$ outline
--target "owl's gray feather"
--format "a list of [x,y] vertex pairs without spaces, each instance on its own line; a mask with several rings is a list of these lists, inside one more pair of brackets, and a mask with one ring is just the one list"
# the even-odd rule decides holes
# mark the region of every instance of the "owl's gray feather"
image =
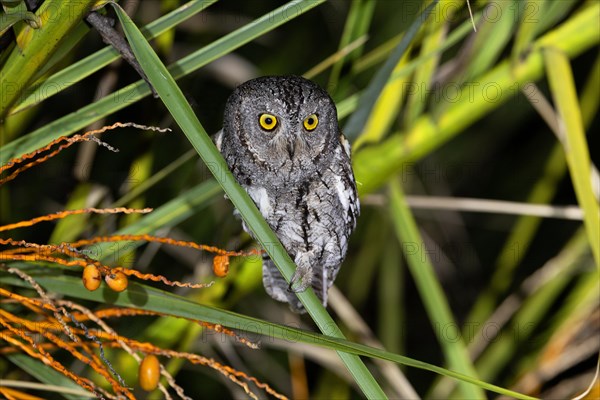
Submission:
[[[359,203],[350,158],[350,146],[339,130],[335,105],[327,93],[311,81],[295,76],[257,78],[247,82],[235,89],[226,104],[223,128],[215,140],[231,171],[242,187],[246,190],[297,266],[291,284],[287,284],[272,261],[266,256],[263,262],[263,283],[268,294],[276,300],[289,303],[293,311],[300,312],[304,310],[295,293],[311,286],[324,305],[327,305],[327,291],[334,282],[347,251],[349,236],[354,229],[359,212]],[[260,127],[259,118],[264,112],[276,117],[277,125],[271,132]],[[313,113],[318,117],[318,125],[310,132],[302,122]]]

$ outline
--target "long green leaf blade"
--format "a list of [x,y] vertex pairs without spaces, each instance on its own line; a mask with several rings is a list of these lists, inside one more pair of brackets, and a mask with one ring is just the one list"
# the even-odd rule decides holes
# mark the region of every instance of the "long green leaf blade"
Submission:
[[[452,315],[450,308],[426,252],[422,251],[413,251],[412,247],[416,246],[420,249],[424,242],[419,234],[417,226],[411,214],[399,184],[392,180],[390,185],[391,209],[393,223],[407,259],[408,265],[432,324],[443,327],[458,326]],[[462,338],[455,340],[448,340],[444,337],[443,330],[435,329],[438,339],[446,357],[448,364],[454,369],[468,375],[476,376],[475,369],[472,364]],[[461,386],[462,394],[465,398],[485,398],[484,393],[476,387],[462,382]]]
[[550,47],[543,50],[545,63],[553,96],[561,122],[559,126],[564,137],[562,138],[568,166],[577,199],[584,212],[584,223],[597,267],[600,267],[600,208],[592,186],[592,179],[597,179],[592,177],[590,156],[579,106],[572,72],[567,54],[558,49]]

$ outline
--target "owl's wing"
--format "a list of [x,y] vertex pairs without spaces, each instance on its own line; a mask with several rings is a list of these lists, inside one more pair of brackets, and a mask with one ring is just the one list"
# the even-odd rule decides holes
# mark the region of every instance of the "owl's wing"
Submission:
[[334,178],[334,186],[341,206],[343,210],[344,221],[349,227],[350,233],[355,227],[357,218],[360,214],[360,204],[350,159],[351,149],[350,144],[343,134],[340,133],[340,139],[345,155],[338,148],[336,152],[336,159],[344,160],[336,164],[341,168],[337,172]]
[[350,159],[351,156],[351,147],[349,142],[343,134],[344,133],[340,133],[340,141],[343,147],[345,152]]

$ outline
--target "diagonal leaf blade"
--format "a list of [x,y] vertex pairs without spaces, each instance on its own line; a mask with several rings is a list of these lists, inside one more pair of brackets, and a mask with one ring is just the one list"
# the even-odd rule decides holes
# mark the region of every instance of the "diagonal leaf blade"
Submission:
[[[432,323],[441,326],[458,326],[453,317],[449,305],[435,274],[433,267],[426,252],[416,252],[408,250],[404,251],[410,271],[416,284],[427,312]],[[409,208],[401,188],[397,182],[391,180],[390,187],[391,191],[390,195],[391,211],[394,227],[404,250],[414,246],[422,246],[423,242]],[[446,357],[448,364],[453,368],[465,374],[476,376],[475,369],[470,359],[462,338],[458,340],[446,340],[441,330],[435,329],[438,339]],[[467,398],[485,398],[484,393],[476,387],[463,383],[461,387],[463,396]]]
[[596,264],[600,268],[600,208],[592,186],[592,180],[595,179],[592,174],[590,156],[580,109],[578,103],[571,67],[567,55],[559,49],[548,47],[543,50],[545,65],[548,71],[549,82],[560,119],[559,127],[564,137],[562,139],[568,166],[578,202],[584,212],[584,223]]

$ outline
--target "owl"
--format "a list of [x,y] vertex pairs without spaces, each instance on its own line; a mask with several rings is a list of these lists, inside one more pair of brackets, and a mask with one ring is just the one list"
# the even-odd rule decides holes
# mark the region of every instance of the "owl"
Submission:
[[[336,106],[327,92],[311,81],[295,76],[269,76],[250,80],[237,87],[226,102],[222,130],[216,135],[215,142],[233,175],[250,196],[297,266],[289,286],[269,256],[263,256],[263,283],[267,292],[273,299],[288,303],[293,311],[300,313],[305,311],[296,294],[311,287],[325,307],[327,303],[327,293],[334,281],[347,252],[349,236],[354,229],[359,215],[359,202],[350,157],[350,146],[338,127]],[[244,224],[243,229],[253,235]]]

